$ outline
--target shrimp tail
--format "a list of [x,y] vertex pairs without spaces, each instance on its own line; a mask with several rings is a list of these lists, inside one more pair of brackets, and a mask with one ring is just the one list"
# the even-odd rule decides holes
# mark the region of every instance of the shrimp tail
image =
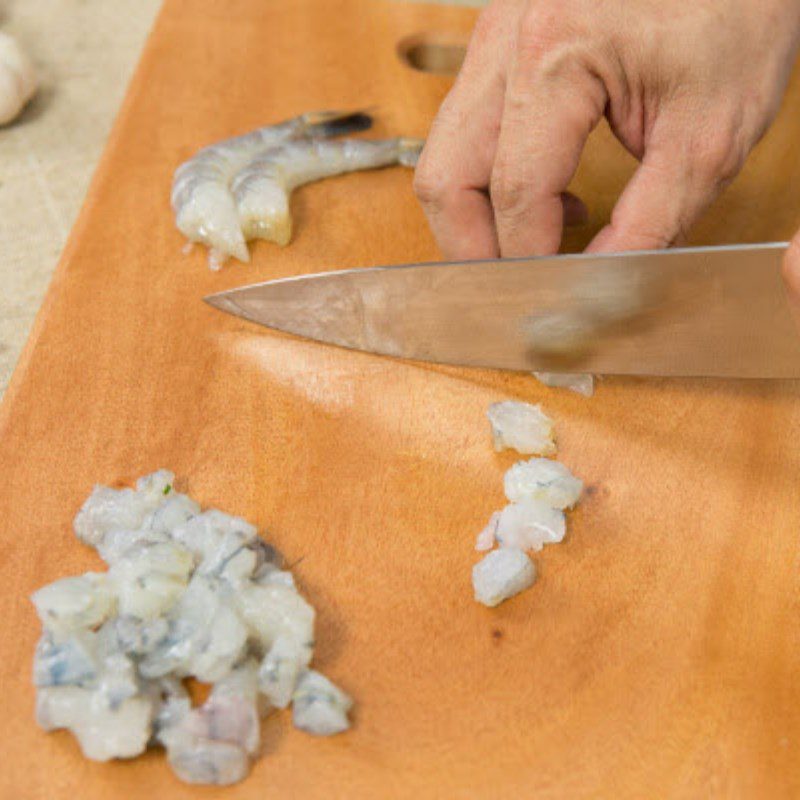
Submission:
[[399,153],[398,160],[399,164],[409,167],[415,167],[425,142],[425,139],[409,138],[401,138],[399,141]]
[[370,128],[373,123],[373,117],[365,111],[325,111],[309,112],[301,115],[308,135],[313,138],[327,138],[364,131]]

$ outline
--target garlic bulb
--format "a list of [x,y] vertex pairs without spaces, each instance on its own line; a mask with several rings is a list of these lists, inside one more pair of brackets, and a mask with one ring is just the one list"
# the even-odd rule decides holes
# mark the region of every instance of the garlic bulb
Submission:
[[35,93],[37,88],[37,78],[32,64],[13,37],[0,31],[0,125],[7,124],[16,118]]

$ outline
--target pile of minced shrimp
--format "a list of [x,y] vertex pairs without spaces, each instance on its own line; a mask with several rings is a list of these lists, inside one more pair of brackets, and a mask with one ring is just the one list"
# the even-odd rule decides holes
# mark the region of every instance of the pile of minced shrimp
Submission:
[[[290,572],[281,568],[278,554],[258,536],[254,525],[212,508],[203,512],[195,501],[173,489],[174,474],[162,469],[137,481],[136,489],[96,487],[73,521],[77,538],[96,549],[109,570],[60,579],[36,591],[32,599],[44,628],[33,659],[37,722],[47,730],[68,729],[76,737],[86,758],[102,761],[135,757],[154,745],[161,745],[175,774],[189,783],[226,785],[244,779],[259,749],[260,721],[270,710],[291,707],[295,726],[311,734],[326,736],[347,730],[352,699],[309,665],[313,657],[315,611],[298,592]],[[204,704],[194,707],[184,681],[188,677],[212,685]]]
[[[31,596],[44,628],[33,659],[37,722],[47,730],[69,729],[77,739],[85,756],[95,760],[136,757],[151,746],[163,746],[174,773],[188,783],[227,785],[245,778],[259,749],[260,721],[270,710],[291,707],[295,726],[311,734],[326,736],[348,730],[352,699],[311,666],[314,643],[314,609],[300,596],[291,573],[280,566],[280,557],[246,520],[212,509],[204,511],[187,495],[174,490],[174,474],[163,469],[137,480],[135,489],[96,486],[73,521],[77,538],[96,549],[109,570],[60,579],[38,590]],[[507,507],[495,513],[477,539],[476,549],[489,552],[472,570],[475,600],[492,607],[534,584],[536,568],[527,553],[565,538],[566,510],[577,504],[583,485],[565,466],[549,457],[556,453],[552,422],[538,406],[505,400],[487,409],[496,450],[511,448],[534,458],[514,464],[504,476]],[[538,376],[542,381],[590,395],[592,376]],[[204,704],[194,706],[185,682],[188,677],[212,686]]]
[[476,550],[489,552],[472,570],[472,580],[476,600],[492,608],[531,586],[536,578],[535,566],[526,551],[540,551],[545,544],[562,542],[566,532],[565,510],[573,508],[581,496],[583,485],[564,465],[547,457],[555,454],[556,448],[553,436],[553,423],[538,406],[520,402],[506,401],[490,405],[488,413],[495,449],[499,451],[508,448],[536,457],[514,464],[504,475],[504,490],[509,503],[500,511],[493,513],[488,524],[477,537]]

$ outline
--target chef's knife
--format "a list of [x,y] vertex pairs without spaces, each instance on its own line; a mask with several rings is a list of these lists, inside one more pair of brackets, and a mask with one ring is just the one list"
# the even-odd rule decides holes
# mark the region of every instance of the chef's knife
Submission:
[[351,269],[275,280],[225,291],[205,298],[210,305],[265,326],[330,344],[392,356],[443,363],[522,370],[577,371],[612,374],[800,378],[800,337],[795,328],[779,269],[786,243],[647,251],[608,255],[587,254]]

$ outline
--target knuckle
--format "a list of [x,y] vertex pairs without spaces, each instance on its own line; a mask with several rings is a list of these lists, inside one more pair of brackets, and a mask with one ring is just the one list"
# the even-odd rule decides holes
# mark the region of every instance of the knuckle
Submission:
[[444,205],[448,190],[447,182],[438,171],[430,167],[425,163],[420,163],[415,172],[413,182],[413,191],[420,202],[427,210],[440,210]]
[[441,190],[438,181],[428,173],[424,171],[420,165],[415,172],[413,183],[413,190],[420,202],[424,205],[429,205],[435,202],[440,195]]
[[711,135],[697,145],[694,160],[701,179],[714,184],[725,184],[731,181],[738,173],[743,165],[744,159],[744,151],[733,133],[728,131],[723,131]]
[[534,33],[527,33],[522,31],[516,49],[516,60],[518,65],[524,68],[529,68],[532,66],[541,64],[549,55],[554,47],[554,42],[539,36]]
[[526,181],[517,174],[511,173],[505,170],[495,170],[492,176],[490,186],[490,195],[493,207],[497,213],[506,216],[515,216],[523,212],[526,202],[526,195],[529,188]]
[[[524,120],[529,120],[531,116],[531,101],[528,95],[520,91],[508,92],[504,99],[503,118],[500,122],[499,133],[503,131],[503,123],[509,121],[516,122]],[[499,171],[503,172],[502,167]]]

